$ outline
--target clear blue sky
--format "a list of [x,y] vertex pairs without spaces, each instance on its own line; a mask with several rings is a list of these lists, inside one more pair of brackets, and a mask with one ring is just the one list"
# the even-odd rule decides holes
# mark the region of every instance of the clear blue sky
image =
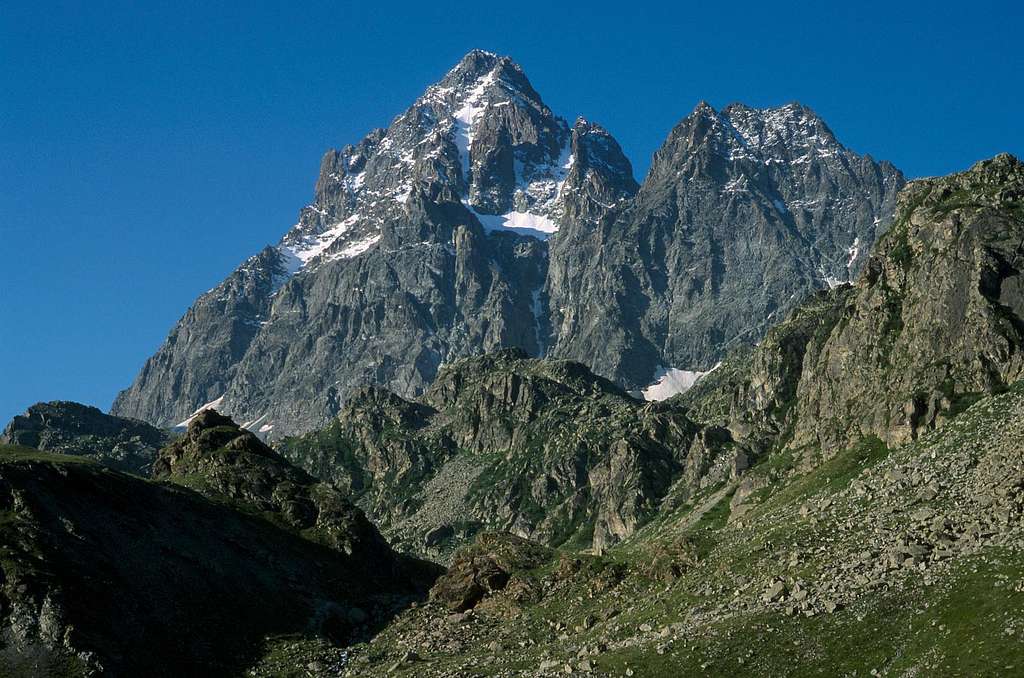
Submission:
[[8,2],[0,9],[0,250],[4,263],[0,309],[0,423],[38,400],[72,399],[107,408],[117,390],[127,385],[196,296],[216,284],[244,258],[280,237],[309,199],[323,151],[356,141],[373,127],[384,126],[473,46],[510,55],[519,62],[551,108],[568,119],[580,114],[604,124],[620,140],[640,176],[671,127],[702,98],[719,107],[736,100],[761,107],[799,100],[819,112],[848,147],[892,161],[911,176],[947,173],[1004,150],[1024,155],[1024,59],[1021,2],[701,2],[533,3],[529,2],[241,3],[229,10],[208,2]]

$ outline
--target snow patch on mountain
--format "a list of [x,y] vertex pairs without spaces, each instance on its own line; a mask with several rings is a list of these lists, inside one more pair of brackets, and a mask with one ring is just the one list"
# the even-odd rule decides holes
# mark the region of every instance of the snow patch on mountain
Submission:
[[333,225],[323,232],[299,237],[288,244],[279,245],[278,250],[284,259],[285,266],[288,276],[294,275],[319,257],[326,261],[356,257],[365,252],[382,237],[377,233],[354,241],[336,252],[328,252],[329,248],[349,233],[360,220],[360,214],[353,214],[344,220]]
[[289,263],[289,272],[295,273],[321,254],[352,227],[358,220],[358,215],[352,215],[343,221],[333,225],[323,232],[301,237],[292,244],[282,246],[280,250],[285,256]]
[[847,251],[848,255],[847,267],[848,273],[848,277],[852,282],[853,274],[853,266],[859,255],[860,251],[860,244],[859,237],[855,237],[855,239],[851,246]]
[[745,175],[741,175],[733,179],[726,183],[722,190],[723,194],[730,193],[734,193],[749,192],[748,184],[748,180]]
[[530,235],[542,240],[546,240],[558,230],[558,225],[551,219],[542,215],[526,212],[518,212],[514,211],[499,215],[481,214],[470,208],[486,231],[505,231],[516,232],[523,235]]
[[224,400],[224,395],[203,405],[198,408],[187,418],[181,422],[177,423],[173,428],[186,428],[191,421],[202,412],[208,409],[217,409],[221,407]]
[[462,163],[462,172],[467,181],[471,181],[470,151],[473,139],[473,126],[476,119],[488,106],[484,99],[487,88],[495,82],[495,72],[492,71],[480,78],[469,92],[461,107],[454,112],[454,139],[459,152]]
[[[571,147],[571,134],[564,120],[555,118],[561,129],[562,142],[557,156],[540,163],[517,150],[514,159],[513,210],[502,214],[487,214],[476,210],[476,206],[471,203],[472,189],[463,201],[476,215],[487,230],[513,231],[545,239],[558,230],[557,219],[561,213],[561,193],[566,180],[576,160]],[[462,173],[468,185],[473,186],[471,151],[480,117],[491,107],[530,105],[521,93],[499,76],[500,66],[496,67],[476,80],[461,100],[457,100],[451,115],[452,124],[451,133],[459,154]],[[435,105],[443,105],[443,98],[451,92],[450,88],[435,87],[428,94],[428,100]]]
[[841,155],[845,150],[819,118],[798,104],[789,104],[776,108],[756,109],[736,104],[718,114],[718,121],[731,132],[731,140],[727,148],[727,153],[730,160],[744,159],[758,161],[766,165],[777,164],[787,164],[798,165],[808,163],[814,158],[829,158]]
[[819,273],[823,282],[827,285],[830,290],[847,283],[848,281],[831,275],[827,273],[823,265],[819,266]]
[[262,422],[267,418],[267,413],[255,419],[248,421],[242,424],[241,423],[241,428],[255,431],[254,427]]
[[375,234],[360,240],[353,242],[338,252],[328,255],[328,260],[344,259],[353,258],[366,252],[382,238],[381,234]]
[[646,401],[659,401],[667,399],[691,389],[699,379],[715,370],[722,363],[718,363],[707,371],[700,371],[682,370],[671,367],[658,366],[655,372],[652,383],[640,391]]

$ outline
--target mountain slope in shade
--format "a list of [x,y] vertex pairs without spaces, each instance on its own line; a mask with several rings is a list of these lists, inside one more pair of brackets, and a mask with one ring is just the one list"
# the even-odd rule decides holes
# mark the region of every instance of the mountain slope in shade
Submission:
[[441,569],[394,553],[366,517],[337,491],[309,477],[227,419],[209,410],[195,419],[184,436],[162,451],[154,465],[154,474],[165,482],[154,482],[111,470],[82,457],[52,454],[18,446],[0,445],[0,541],[4,546],[0,561],[0,673],[7,675],[155,676],[240,674],[261,654],[268,637],[293,636],[341,648],[379,629],[396,610],[421,597]]
[[128,389],[118,395],[111,412],[173,427],[210,402],[270,438],[308,431],[326,423],[360,384],[379,384],[408,397],[420,394],[445,362],[503,347],[580,361],[632,390],[655,382],[657,370],[707,371],[730,344],[755,340],[771,322],[807,292],[851,275],[861,266],[862,252],[885,226],[901,176],[891,166],[848,152],[810,111],[797,105],[760,111],[735,105],[718,114],[704,104],[678,125],[658,155],[642,188],[634,181],[630,164],[609,132],[582,117],[571,124],[551,113],[518,65],[504,57],[474,50],[387,127],[323,158],[313,201],[276,246],[267,247],[194,303]]

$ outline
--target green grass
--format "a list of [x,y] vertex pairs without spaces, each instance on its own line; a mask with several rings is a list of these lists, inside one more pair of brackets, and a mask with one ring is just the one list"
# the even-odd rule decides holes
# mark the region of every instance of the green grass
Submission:
[[99,468],[99,464],[86,456],[70,455],[46,452],[31,448],[14,445],[0,445],[0,463],[7,463],[29,461],[57,463],[67,463],[91,465]]
[[794,477],[792,481],[778,491],[775,496],[776,503],[785,503],[796,502],[821,493],[834,493],[847,487],[863,470],[876,464],[889,456],[889,450],[885,443],[875,436],[867,436],[834,457],[817,465],[811,472]]
[[686,533],[695,549],[696,555],[702,559],[708,556],[719,541],[719,531],[726,526],[731,512],[730,503],[733,493],[729,492],[723,495],[712,507],[708,509]]
[[[597,659],[599,668],[619,676],[628,665],[638,676],[687,675],[726,676],[749,675],[801,678],[841,676],[866,676],[874,669],[883,675],[954,676],[972,677],[1021,675],[1024,666],[1024,645],[1021,641],[1021,611],[1024,607],[1024,593],[992,590],[999,574],[1011,580],[1022,575],[1019,555],[999,565],[981,565],[975,573],[970,568],[942,586],[931,589],[928,597],[887,592],[866,603],[828,615],[787,617],[773,612],[739,615],[694,635],[683,633],[680,639],[659,641],[665,654],[657,654],[649,644],[611,652]],[[1015,627],[1015,636],[1007,636],[1004,630]],[[1008,627],[1007,614],[1014,620]]]

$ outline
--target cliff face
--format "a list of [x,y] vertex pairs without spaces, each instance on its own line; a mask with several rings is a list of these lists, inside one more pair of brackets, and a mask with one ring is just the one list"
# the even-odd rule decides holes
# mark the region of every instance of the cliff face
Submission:
[[[1002,155],[949,177],[914,181],[901,193],[895,224],[880,241],[854,286],[812,299],[747,356],[735,360],[685,396],[686,400],[742,437],[751,437],[751,421],[773,419],[777,422],[767,427],[768,433],[786,433],[790,447],[810,445],[831,454],[863,436],[876,436],[890,444],[902,444],[937,426],[982,395],[998,392],[1021,377],[1024,306],[1020,276],[1024,236],[1024,167],[1012,156]],[[768,440],[763,431],[754,439]]]
[[543,288],[548,264],[547,240],[568,220],[597,217],[637,191],[630,165],[612,137],[599,126],[582,120],[571,125],[549,111],[520,68],[506,58],[474,50],[384,130],[375,130],[358,144],[324,155],[313,201],[279,243],[246,262],[227,281],[199,298],[135,381],[117,400],[112,409],[172,427],[209,402],[272,437],[311,430],[329,421],[352,390],[363,384],[380,384],[408,396],[421,392],[445,361],[505,346],[519,347],[536,356],[544,352],[549,332]]
[[589,229],[576,240],[552,241],[552,263],[565,256],[564,271],[588,271],[578,277],[578,289],[567,283],[552,287],[552,322],[558,334],[552,354],[582,361],[632,389],[646,385],[659,366],[706,372],[732,348],[755,343],[769,327],[783,319],[810,292],[852,280],[864,264],[868,250],[889,223],[903,177],[892,165],[859,155],[842,146],[822,120],[798,103],[774,109],[753,109],[736,103],[719,112],[703,103],[677,125],[656,155],[637,196],[600,228]]
[[837,327],[813,366],[813,378],[801,380],[799,422],[794,441],[818,441],[825,448],[835,448],[855,435],[872,433],[891,443],[902,444],[933,427],[978,395],[996,392],[1021,377],[1024,330],[1024,289],[1021,278],[1024,232],[1024,168],[1018,160],[1006,155],[977,164],[969,171],[946,178],[913,182],[901,196],[896,223],[881,243],[855,287]]

